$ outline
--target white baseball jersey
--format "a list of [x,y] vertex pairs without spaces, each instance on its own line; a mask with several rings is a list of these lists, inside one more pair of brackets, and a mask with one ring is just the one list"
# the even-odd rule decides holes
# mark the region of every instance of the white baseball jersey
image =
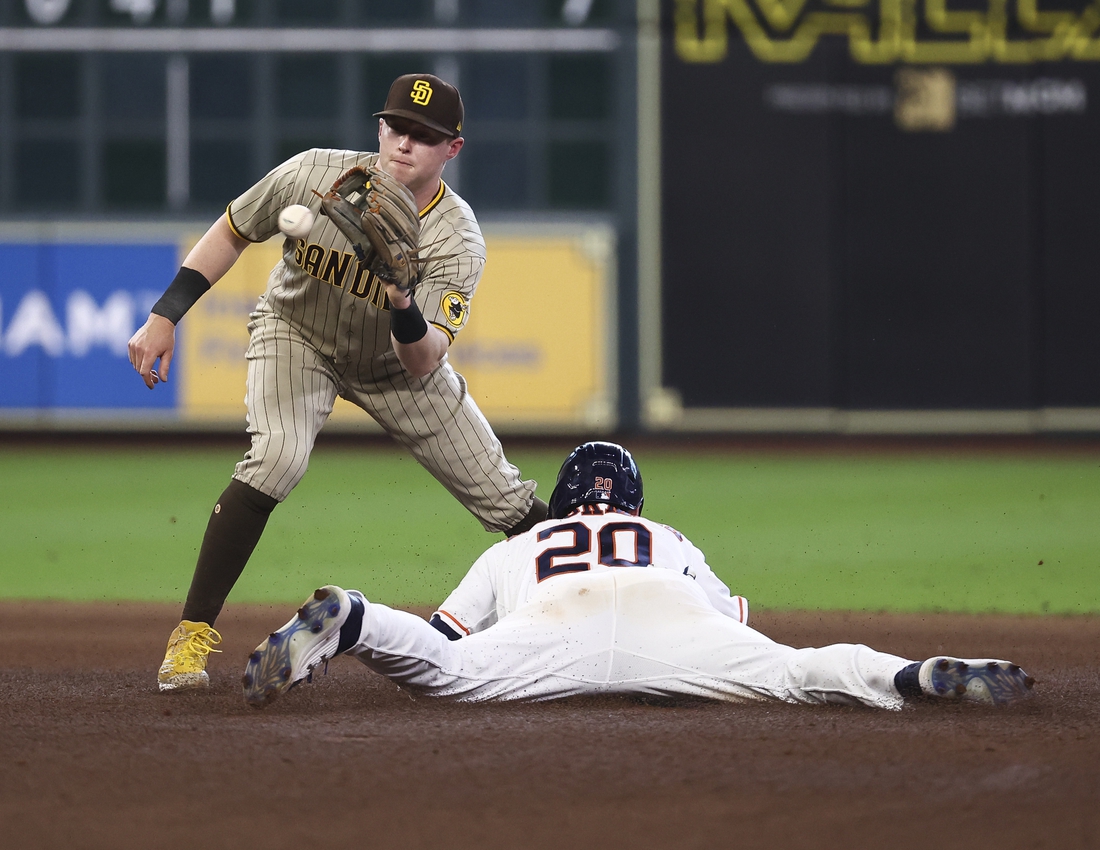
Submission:
[[604,505],[588,505],[566,519],[544,521],[529,532],[500,542],[482,555],[436,613],[448,626],[464,635],[482,631],[530,601],[543,583],[566,574],[606,572],[630,567],[672,571],[693,579],[716,610],[744,624],[748,621],[748,601],[741,596],[731,596],[729,590],[711,570],[702,552],[676,530],[646,518],[606,510]]
[[[234,471],[235,478],[282,502],[304,474],[314,442],[340,395],[365,410],[491,531],[508,531],[528,514],[536,488],[507,460],[497,437],[447,359],[428,375],[417,379],[405,372],[391,344],[389,306],[382,283],[358,263],[350,242],[321,210],[321,197],[350,167],[375,165],[377,153],[312,148],[277,167],[227,207],[227,216],[234,233],[252,242],[264,241],[278,233],[277,216],[287,205],[304,204],[315,213],[314,224],[305,239],[285,238],[282,258],[270,273],[266,289],[250,317],[246,401],[252,447]],[[424,265],[414,298],[425,318],[453,340],[469,318],[469,306],[485,264],[485,244],[470,206],[441,181],[437,194],[421,213],[421,241],[431,255],[450,256]]]
[[494,546],[479,560],[437,613],[449,628],[465,636],[453,640],[417,616],[368,601],[357,591],[349,591],[365,601],[360,639],[346,653],[414,692],[469,701],[528,699],[541,700],[585,694],[621,694],[704,697],[731,701],[774,699],[788,702],[861,704],[897,710],[904,704],[893,678],[910,661],[853,643],[802,649],[781,645],[746,625],[747,603],[733,595],[707,566],[701,552],[676,531],[649,520],[611,511],[579,514],[541,523],[531,530]]

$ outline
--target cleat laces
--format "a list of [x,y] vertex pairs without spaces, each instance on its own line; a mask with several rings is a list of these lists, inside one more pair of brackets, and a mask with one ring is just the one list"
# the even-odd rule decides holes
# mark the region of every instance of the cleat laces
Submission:
[[177,653],[196,656],[205,658],[212,652],[222,652],[212,647],[222,642],[222,637],[213,627],[207,626],[187,635],[183,645],[178,648]]

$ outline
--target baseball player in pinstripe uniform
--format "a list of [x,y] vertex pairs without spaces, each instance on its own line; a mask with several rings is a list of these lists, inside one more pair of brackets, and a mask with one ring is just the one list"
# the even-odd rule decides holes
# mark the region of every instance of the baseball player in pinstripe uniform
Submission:
[[471,208],[440,179],[445,165],[462,149],[463,106],[457,89],[433,75],[398,77],[379,116],[379,153],[313,149],[285,161],[233,202],[190,252],[177,276],[130,343],[130,361],[150,389],[169,376],[176,323],[201,294],[222,277],[248,245],[276,235],[279,212],[296,203],[320,211],[322,194],[352,167],[379,166],[410,190],[420,211],[421,240],[439,260],[424,264],[414,297],[359,264],[348,240],[326,215],[317,214],[305,238],[285,238],[282,259],[274,268],[249,322],[247,405],[251,445],[211,514],[180,623],[171,637],[158,678],[161,691],[208,687],[207,656],[222,639],[212,625],[258,541],[272,509],[287,496],[306,471],[309,455],[338,395],[360,406],[402,445],[490,531],[518,534],[546,517],[546,504],[534,496],[535,482],[522,478],[446,357],[448,347],[469,317],[469,307],[485,262],[485,244]]
[[711,571],[702,552],[678,531],[641,516],[643,481],[632,455],[615,443],[591,442],[579,446],[564,462],[549,501],[549,518],[525,533],[499,542],[482,555],[429,621],[370,601],[360,592],[331,585],[318,589],[285,625],[269,636],[249,657],[242,680],[247,702],[261,707],[309,676],[313,668],[338,654],[348,654],[414,693],[473,702],[493,700],[542,700],[586,694],[704,697],[729,701],[772,700],[813,704],[836,703],[898,710],[907,700],[926,696],[1001,704],[1025,698],[1034,682],[1018,665],[995,659],[959,659],[940,655],[919,662],[849,643],[813,648],[794,648],[776,642],[748,626],[748,603],[731,592]]

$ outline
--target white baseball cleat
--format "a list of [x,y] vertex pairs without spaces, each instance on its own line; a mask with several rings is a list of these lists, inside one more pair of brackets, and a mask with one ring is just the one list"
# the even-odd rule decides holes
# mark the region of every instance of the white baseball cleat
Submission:
[[313,668],[335,656],[340,642],[341,630],[352,609],[352,603],[346,591],[336,586],[328,585],[318,589],[305,602],[293,618],[259,645],[249,657],[242,680],[245,700],[255,707],[263,707],[304,679],[312,679]]
[[1005,661],[986,659],[961,659],[941,656],[928,659],[920,666],[919,681],[922,691],[929,696],[952,698],[998,705],[1009,703],[1027,696],[1034,684],[1034,680],[1018,665]]

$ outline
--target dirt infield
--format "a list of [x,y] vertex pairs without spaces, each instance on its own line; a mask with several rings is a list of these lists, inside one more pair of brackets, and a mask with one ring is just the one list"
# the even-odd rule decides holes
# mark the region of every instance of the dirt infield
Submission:
[[319,679],[260,712],[243,704],[238,680],[247,653],[292,612],[286,608],[230,606],[218,624],[226,640],[211,664],[212,690],[202,694],[160,695],[154,674],[177,613],[175,606],[0,603],[0,843],[4,848],[183,848],[296,847],[659,848],[1004,847],[1092,848],[1100,845],[1100,619],[759,612],[752,624],[782,642],[803,646],[850,640],[916,659],[940,652],[1016,659],[1040,681],[1031,699],[1004,709],[931,702],[895,713],[849,708],[690,702],[664,706],[620,699],[572,700],[540,705],[465,706],[411,698],[353,661],[338,658]]

